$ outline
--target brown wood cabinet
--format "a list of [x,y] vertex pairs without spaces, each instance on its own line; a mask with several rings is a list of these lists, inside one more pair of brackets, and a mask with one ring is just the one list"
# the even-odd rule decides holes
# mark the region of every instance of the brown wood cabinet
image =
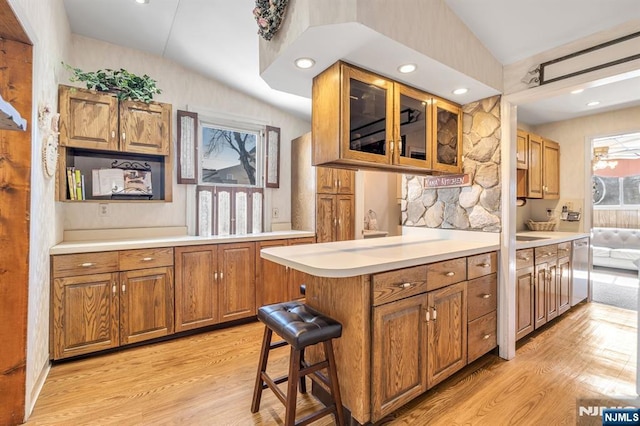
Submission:
[[[90,183],[93,169],[112,167],[112,161],[145,164],[152,170],[153,186],[153,200],[172,201],[171,115],[172,108],[170,104],[155,102],[118,101],[116,97],[111,94],[81,88],[59,85],[60,141],[56,196],[58,200],[69,201],[67,185],[66,167],[76,167],[85,177],[86,187],[84,201],[93,199]],[[105,201],[103,196],[100,201]]]
[[173,333],[173,248],[163,248],[52,256],[51,338],[51,358],[60,359],[160,337]]
[[529,132],[518,130],[517,135],[517,149],[516,153],[517,175],[517,197],[525,198],[559,199],[559,188],[560,148],[558,143]]
[[316,194],[339,194],[348,195],[355,194],[355,172],[351,170],[331,168],[327,167],[316,167]]
[[395,410],[426,391],[427,387],[427,326],[426,315],[429,308],[427,294],[422,294],[407,298],[391,303],[384,304],[373,309],[373,339],[374,343],[372,357],[372,417],[378,419]]
[[337,62],[314,78],[312,93],[312,110],[313,164],[366,169],[383,169],[423,174],[433,171],[460,173],[462,168],[461,108],[457,105],[440,98],[342,62]]
[[175,248],[176,289],[175,294],[175,315],[176,331],[182,331],[256,315],[255,284],[255,242],[179,247]]
[[536,291],[535,282],[534,265],[533,248],[516,250],[516,340],[525,336],[534,330],[535,326],[535,289]]
[[300,291],[300,285],[306,282],[307,277],[304,273],[288,267],[276,263],[260,257],[260,250],[264,248],[286,246],[302,244],[311,244],[315,242],[315,238],[312,237],[308,238],[302,238],[283,240],[264,241],[256,243],[256,307],[270,304],[283,302],[291,300],[296,300],[304,298]]
[[479,255],[467,257],[467,276],[468,280],[467,289],[467,363],[471,363],[497,346],[497,270],[498,264],[496,251]]
[[316,199],[316,234],[318,243],[326,242],[351,240],[355,238],[355,195],[350,195],[317,194]]
[[572,266],[570,257],[558,258],[557,265],[557,280],[558,314],[561,315],[570,309],[572,296],[571,292],[572,274]]

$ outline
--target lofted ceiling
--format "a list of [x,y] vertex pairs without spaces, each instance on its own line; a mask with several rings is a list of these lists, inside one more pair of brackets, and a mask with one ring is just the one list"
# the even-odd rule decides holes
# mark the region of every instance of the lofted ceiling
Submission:
[[[259,69],[257,27],[252,12],[255,0],[149,0],[149,4],[138,4],[133,0],[63,0],[73,33],[159,55],[307,120],[311,112],[310,91],[302,96],[272,89],[260,76]],[[637,0],[616,0],[613,8],[611,0],[478,0],[445,0],[446,3],[478,38],[500,63],[506,65],[609,28],[634,20],[640,20],[640,7]],[[534,125],[612,110],[640,104],[640,76],[602,86],[589,88],[579,95],[563,95],[518,106],[519,121]],[[428,90],[435,94],[450,93],[450,89],[443,86],[451,81],[441,74],[443,78]],[[586,103],[596,98],[601,103],[596,107],[587,107]],[[334,51],[340,49],[340,43],[326,44]],[[461,103],[475,99],[468,98],[454,101]],[[382,52],[371,52],[379,58]]]

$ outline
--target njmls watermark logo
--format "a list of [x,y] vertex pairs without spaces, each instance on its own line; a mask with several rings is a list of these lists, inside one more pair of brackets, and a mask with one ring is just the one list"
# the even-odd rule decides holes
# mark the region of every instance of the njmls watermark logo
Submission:
[[640,426],[640,398],[634,399],[581,399],[577,400],[576,411],[576,424],[579,426],[589,426],[593,425],[604,426]]

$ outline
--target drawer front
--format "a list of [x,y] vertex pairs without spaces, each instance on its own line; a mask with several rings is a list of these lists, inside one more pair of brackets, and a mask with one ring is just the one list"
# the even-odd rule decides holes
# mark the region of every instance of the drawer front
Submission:
[[472,362],[493,349],[497,346],[497,320],[496,311],[492,312],[473,321],[468,324],[468,363]]
[[466,280],[466,269],[467,263],[466,258],[459,258],[457,259],[449,260],[427,265],[427,288],[429,291],[443,287]]
[[58,255],[52,256],[53,277],[63,277],[104,273],[114,272],[118,271],[118,251],[104,252],[63,255]]
[[375,306],[407,297],[419,294],[427,291],[427,265],[408,268],[381,273],[373,275],[373,303]]
[[173,266],[174,258],[173,250],[172,246],[167,248],[156,248],[119,251],[119,263],[121,271],[159,267],[166,266]]
[[528,267],[532,267],[534,264],[534,251],[532,247],[528,249],[516,250],[516,269],[519,269]]
[[535,263],[537,264],[554,260],[557,258],[557,254],[558,244],[552,244],[550,245],[543,246],[534,248],[535,258]]
[[467,295],[468,302],[467,306],[468,312],[468,321],[472,321],[497,309],[497,276],[494,272],[493,274],[482,277],[469,281]]
[[558,258],[567,257],[571,255],[572,248],[572,244],[570,240],[567,242],[559,243],[557,246],[557,254]]
[[468,257],[467,260],[467,277],[469,280],[497,272],[497,253],[494,252]]

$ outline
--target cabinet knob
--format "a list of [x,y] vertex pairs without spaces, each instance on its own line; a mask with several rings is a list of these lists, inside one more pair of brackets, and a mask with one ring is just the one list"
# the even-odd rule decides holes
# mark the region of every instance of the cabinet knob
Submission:
[[435,306],[431,308],[433,311],[433,321],[436,321],[437,317],[437,311],[435,307]]
[[151,261],[155,258],[152,257],[145,257],[141,260],[145,262]]
[[400,288],[408,288],[412,286],[413,284],[414,283],[406,282],[404,283],[402,283],[397,286]]
[[429,308],[425,308],[425,322],[429,322],[430,318]]
[[486,334],[483,336],[483,340],[486,340],[490,338],[491,336],[490,334]]
[[86,268],[92,267],[95,266],[95,263],[89,262],[84,263],[80,264],[81,267]]
[[218,278],[218,272],[216,272],[218,271],[214,272],[214,279],[217,280]]
[[223,273],[221,270],[220,274],[220,278],[222,281],[223,277]]
[[115,283],[112,286],[112,292],[114,295],[117,291],[117,287]]
[[444,276],[451,277],[455,275],[455,272],[451,271],[444,274],[446,275]]
[[484,299],[489,299],[491,296],[491,294],[483,294],[482,297]]
[[124,284],[122,284],[121,289],[121,290],[124,294],[126,291],[126,285]]
[[490,264],[485,262],[481,263],[476,266],[482,267],[480,268],[485,268],[490,266]]
[[126,137],[126,136],[125,132],[122,132],[122,140],[124,141]]
[[112,131],[112,138],[115,138],[116,136],[116,135],[115,131]]

